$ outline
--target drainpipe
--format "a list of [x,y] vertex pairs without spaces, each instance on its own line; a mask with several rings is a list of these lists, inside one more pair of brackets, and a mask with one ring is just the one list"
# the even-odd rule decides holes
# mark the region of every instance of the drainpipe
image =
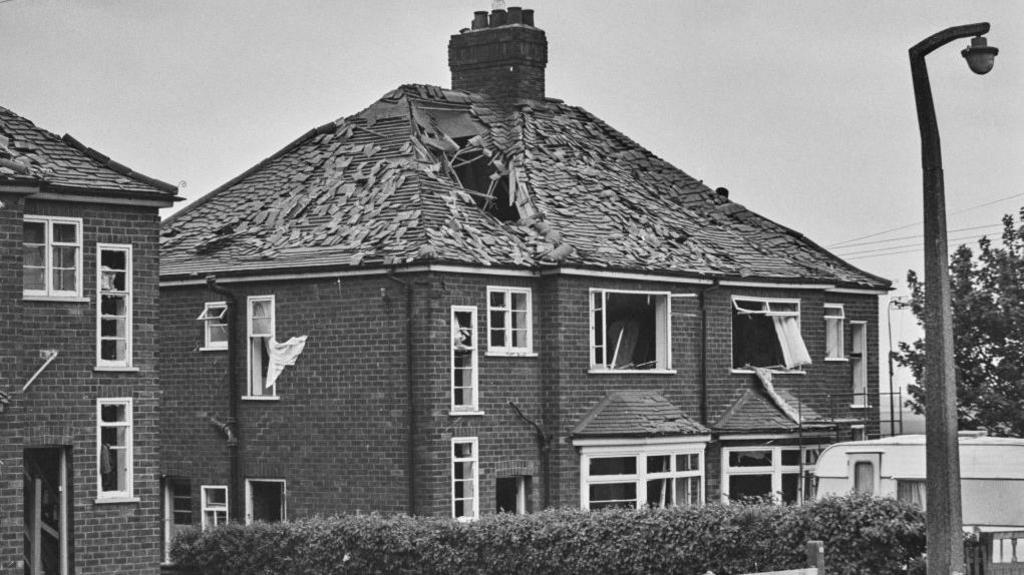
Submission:
[[399,284],[403,287],[406,297],[406,317],[405,336],[406,388],[408,409],[407,422],[407,455],[406,468],[408,484],[408,498],[407,513],[411,516],[415,515],[416,503],[415,466],[415,439],[417,431],[414,404],[413,327],[413,310],[414,292],[411,280],[407,282],[396,277],[394,269],[391,269],[386,277],[390,280]]
[[518,418],[530,425],[535,429],[535,433],[541,457],[542,504],[542,509],[550,508],[550,493],[551,489],[550,472],[550,456],[551,438],[543,429],[540,425],[525,416],[520,409],[512,400],[506,402],[513,410]]
[[699,304],[701,319],[700,371],[699,379],[700,381],[700,418],[702,425],[708,426],[708,421],[709,404],[708,397],[708,372],[707,359],[708,337],[708,317],[706,303],[706,293],[719,289],[719,280],[715,279],[712,285],[702,288],[699,293]]
[[217,285],[215,275],[209,275],[206,279],[207,287],[225,299],[226,307],[228,350],[228,398],[229,414],[224,427],[229,455],[229,474],[230,478],[229,501],[229,515],[239,521],[242,517],[241,497],[242,483],[238,416],[240,397],[240,390],[237,375],[237,367],[238,349],[241,344],[236,336],[239,332],[237,328],[237,297],[235,293]]

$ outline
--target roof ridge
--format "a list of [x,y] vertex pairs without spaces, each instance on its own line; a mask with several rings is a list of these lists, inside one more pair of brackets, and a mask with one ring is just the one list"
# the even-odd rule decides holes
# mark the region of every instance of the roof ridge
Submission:
[[87,146],[66,132],[60,139],[66,144],[78,150],[88,157],[117,173],[137,180],[158,189],[168,192],[176,194],[178,190],[177,186],[145,175],[135,171],[128,167],[113,160],[109,157],[92,148]]

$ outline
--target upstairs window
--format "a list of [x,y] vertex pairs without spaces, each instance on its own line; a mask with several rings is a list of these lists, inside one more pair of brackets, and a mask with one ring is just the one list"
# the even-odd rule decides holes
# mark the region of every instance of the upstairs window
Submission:
[[23,293],[27,296],[62,298],[82,298],[82,225],[80,219],[37,216],[25,216],[23,227]]
[[452,394],[451,407],[452,411],[474,412],[478,410],[478,361],[477,338],[477,308],[473,306],[451,306],[451,386]]
[[620,370],[671,370],[669,331],[669,294],[660,292],[630,292],[592,289],[591,296],[591,369],[603,371]]
[[488,352],[494,354],[512,355],[532,353],[532,336],[531,289],[525,288],[487,287],[488,303]]
[[867,407],[869,403],[868,377],[867,338],[867,326],[865,322],[856,321],[851,323],[851,351],[852,391],[852,407]]
[[97,457],[98,499],[124,499],[133,497],[133,476],[132,472],[133,440],[132,398],[97,399]]
[[205,302],[203,311],[196,319],[204,323],[204,341],[203,350],[223,350],[228,348],[227,304],[221,300],[220,302]]
[[270,364],[270,342],[275,333],[275,303],[274,296],[250,296],[247,300],[247,331],[248,383],[247,398],[276,398],[276,383],[268,383],[267,377]]
[[844,321],[845,319],[844,308],[841,304],[824,304],[825,333],[826,351],[825,359],[845,359],[844,344]]
[[733,369],[740,369],[751,367],[774,367],[784,369],[794,369],[811,363],[811,359],[800,333],[799,313],[799,300],[775,300],[751,298],[734,298],[732,323],[733,331]]
[[132,363],[132,250],[130,245],[115,245],[97,244],[97,367],[131,367]]

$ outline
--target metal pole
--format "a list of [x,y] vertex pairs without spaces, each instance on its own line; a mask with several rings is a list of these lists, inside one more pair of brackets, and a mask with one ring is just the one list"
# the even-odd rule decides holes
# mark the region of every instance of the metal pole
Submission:
[[990,28],[988,22],[949,28],[927,38],[909,50],[921,141],[924,204],[925,312],[926,469],[927,485],[927,574],[932,575],[962,575],[964,567],[959,457],[957,429],[953,339],[943,176],[939,135],[925,60],[925,55],[955,39],[986,34]]

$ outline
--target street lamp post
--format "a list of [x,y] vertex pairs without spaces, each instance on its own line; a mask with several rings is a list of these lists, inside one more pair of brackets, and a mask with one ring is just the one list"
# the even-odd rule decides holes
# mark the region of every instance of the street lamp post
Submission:
[[913,46],[909,51],[921,140],[924,204],[925,310],[925,372],[927,510],[927,571],[929,575],[962,575],[964,565],[958,436],[957,431],[955,373],[943,175],[939,136],[925,59],[932,51],[956,39],[975,36],[971,46],[962,52],[972,70],[980,74],[988,73],[998,50],[987,45],[981,36],[990,30],[988,22],[949,28],[933,35]]

